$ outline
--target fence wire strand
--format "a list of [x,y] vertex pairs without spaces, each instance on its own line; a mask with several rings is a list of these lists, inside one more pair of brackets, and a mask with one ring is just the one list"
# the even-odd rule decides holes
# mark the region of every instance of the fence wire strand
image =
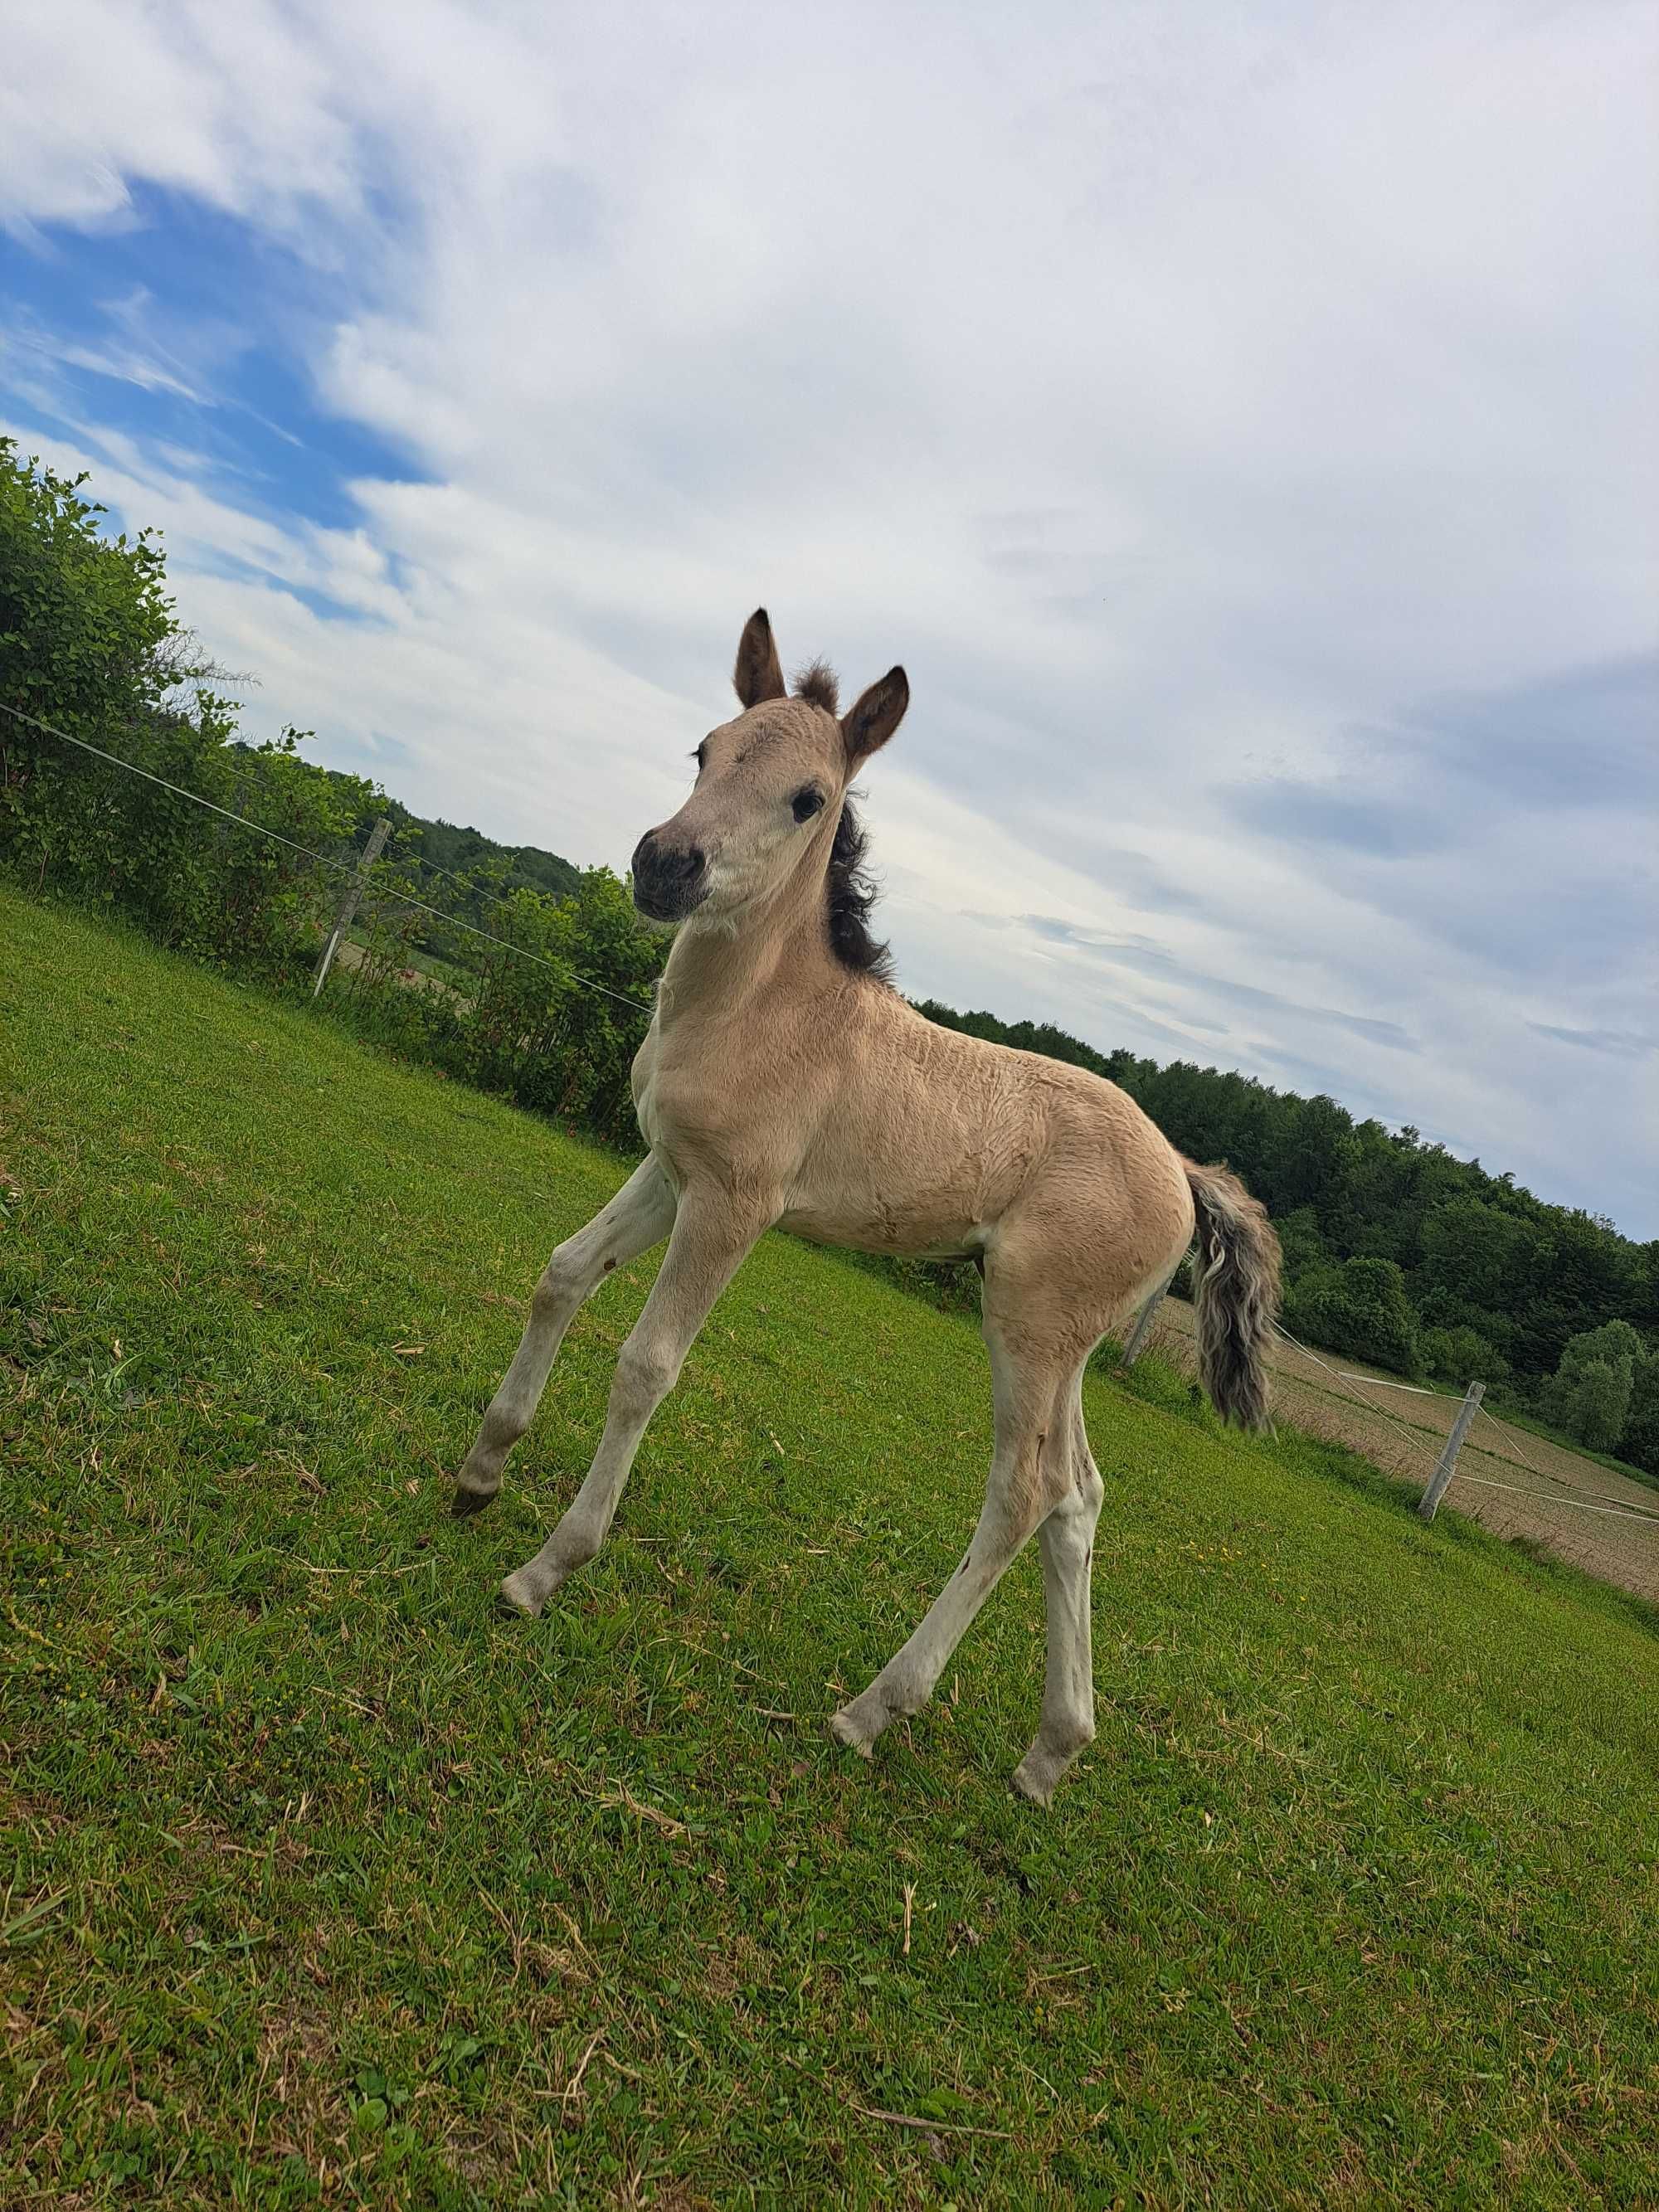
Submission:
[[[282,845],[325,869],[343,875],[356,875],[359,863],[332,859],[187,788],[70,732],[64,732],[2,701],[0,710],[28,726],[197,805],[241,827]],[[586,990],[605,997],[649,1018],[653,1006],[583,975],[566,964],[483,930],[475,925],[389,886],[375,885],[374,896],[391,899],[517,957],[528,959]]]
[[1563,1505],[1583,1510],[1635,1519],[1647,1525],[1659,1528],[1659,1514],[1650,1514],[1639,1509],[1625,1505],[1594,1503],[1588,1499],[1560,1497],[1499,1481],[1494,1479],[1465,1474],[1460,1470],[1454,1473],[1453,1480],[1503,1491],[1534,1499],[1552,1506]]
[[[1630,1518],[1659,1528],[1659,1513],[1608,1499],[1606,1493],[1590,1493],[1588,1498],[1570,1497],[1504,1483],[1465,1472],[1461,1467],[1455,1467],[1450,1480],[1504,1491],[1532,1498],[1545,1506],[1560,1506]],[[1389,1419],[1419,1452],[1430,1448],[1422,1432],[1415,1432],[1385,1407],[1359,1398],[1352,1391],[1341,1394],[1365,1412]],[[1275,1334],[1339,1382],[1342,1375],[1276,1323]],[[1528,1469],[1544,1480],[1564,1481],[1565,1478],[1549,1477],[1526,1460]],[[1450,1396],[1437,1391],[1429,1395]]]
[[[1640,1518],[1650,1519],[1659,1525],[1659,1508],[1650,1509],[1632,1504],[1605,1492],[1586,1492],[1585,1496],[1600,1501],[1606,1508],[1630,1512]],[[1540,1480],[1559,1485],[1564,1488],[1575,1487],[1567,1478],[1540,1467],[1517,1447],[1519,1462]],[[1489,1456],[1509,1461],[1510,1455],[1488,1445],[1476,1444],[1469,1447]],[[1503,1434],[1516,1438],[1515,1430],[1493,1413],[1486,1416]],[[1550,1503],[1577,1503],[1571,1498],[1556,1498],[1552,1493],[1529,1492],[1525,1494],[1541,1497]],[[1486,1413],[1484,1403],[1480,1412]]]
[[[1420,1452],[1427,1449],[1423,1432],[1413,1431],[1386,1407],[1362,1399],[1350,1389],[1338,1393],[1368,1413],[1388,1420],[1404,1435],[1414,1451]],[[1283,1328],[1282,1325],[1274,1323],[1274,1334],[1340,1382],[1340,1373]]]

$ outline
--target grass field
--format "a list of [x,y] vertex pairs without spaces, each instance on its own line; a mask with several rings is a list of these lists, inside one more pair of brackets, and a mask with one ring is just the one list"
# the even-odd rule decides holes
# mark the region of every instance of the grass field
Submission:
[[1634,2205],[1659,2195],[1659,1636],[1636,1601],[1511,1550],[1454,1515],[1424,1530],[1393,1483],[1322,1443],[1225,1437],[1171,1373],[1088,1384],[1091,1434],[1109,1490],[1094,1575],[1100,1735],[1045,1816],[1007,1794],[1042,1683],[1039,1574],[1022,1558],[964,1644],[937,1704],[863,1765],[825,1741],[823,1717],[884,1661],[953,1565],[977,1505],[990,1431],[975,1332],[829,1256],[769,1239],[721,1303],[647,1439],[610,1547],[536,1625],[495,1617],[494,1584],[548,1529],[582,1468],[647,1263],[612,1279],[579,1322],[500,1504],[471,1523],[448,1520],[447,1481],[516,1338],[523,1298],[548,1249],[620,1180],[611,1158],[125,938],[0,891],[3,1690],[0,2202],[60,2206],[335,2203]]

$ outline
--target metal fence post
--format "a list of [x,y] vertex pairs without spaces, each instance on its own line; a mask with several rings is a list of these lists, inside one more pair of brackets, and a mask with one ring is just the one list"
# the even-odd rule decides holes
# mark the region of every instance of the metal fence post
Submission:
[[1484,1393],[1484,1382],[1472,1381],[1433,1474],[1418,1507],[1420,1519],[1431,1522],[1443,1493],[1453,1476],[1459,1451],[1480,1407]]
[[313,991],[313,1002],[319,994],[337,949],[356,914],[371,867],[386,842],[392,826],[389,817],[380,817],[374,824],[354,873],[346,879],[336,921],[319,963]]

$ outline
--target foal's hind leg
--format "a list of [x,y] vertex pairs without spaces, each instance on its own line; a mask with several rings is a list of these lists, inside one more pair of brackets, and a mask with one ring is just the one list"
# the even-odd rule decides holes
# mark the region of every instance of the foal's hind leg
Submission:
[[1008,1565],[1058,1502],[1071,1470],[1069,1411],[1065,1395],[1071,1362],[1048,1359],[1010,1342],[988,1318],[986,1334],[991,1355],[996,1425],[995,1447],[984,1506],[967,1553],[951,1580],[906,1644],[864,1692],[834,1716],[830,1728],[838,1741],[868,1758],[875,1741],[895,1717],[914,1714],[925,1704],[956,1646]]
[[577,1310],[606,1274],[647,1250],[670,1233],[676,1208],[672,1191],[654,1157],[649,1157],[595,1218],[556,1249],[533,1292],[530,1319],[513,1361],[485,1414],[478,1434],[459,1476],[451,1509],[458,1516],[473,1513],[489,1503],[499,1489],[502,1468],[509,1451],[531,1424],[564,1333]]
[[1089,1449],[1081,1404],[1079,1375],[1073,1392],[1070,1486],[1038,1530],[1045,1588],[1047,1635],[1044,1696],[1039,1731],[1012,1778],[1015,1790],[1035,1802],[1046,1804],[1063,1771],[1094,1736],[1090,1585],[1094,1535],[1104,1488]]

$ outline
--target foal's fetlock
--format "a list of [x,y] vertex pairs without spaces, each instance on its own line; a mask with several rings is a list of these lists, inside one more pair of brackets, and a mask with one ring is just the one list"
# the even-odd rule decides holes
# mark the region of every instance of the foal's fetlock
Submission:
[[1032,1803],[1048,1807],[1057,1784],[1082,1749],[1093,1741],[1095,1732],[1091,1724],[1072,1727],[1052,1736],[1041,1730],[1010,1780],[1014,1792]]
[[872,1756],[873,1744],[894,1719],[912,1717],[927,1700],[927,1691],[918,1689],[913,1692],[878,1680],[832,1716],[828,1726],[836,1740],[867,1759]]
[[504,1579],[498,1592],[501,1605],[513,1612],[532,1619],[539,1617],[550,1600],[574,1572],[597,1555],[603,1540],[603,1530],[595,1533],[592,1522],[582,1520],[572,1526],[568,1516],[540,1553]]
[[1010,1785],[1014,1794],[1028,1802],[1045,1808],[1050,1804],[1054,1789],[1065,1770],[1066,1762],[1056,1761],[1034,1747],[1012,1773]]
[[867,1729],[854,1715],[854,1706],[849,1706],[838,1711],[831,1716],[828,1723],[829,1732],[836,1741],[866,1760],[872,1759],[874,1738],[880,1731],[880,1723],[872,1729]]
[[504,1611],[523,1618],[538,1619],[544,1607],[549,1592],[531,1578],[527,1569],[521,1569],[506,1577],[500,1585],[497,1594],[497,1606]]

